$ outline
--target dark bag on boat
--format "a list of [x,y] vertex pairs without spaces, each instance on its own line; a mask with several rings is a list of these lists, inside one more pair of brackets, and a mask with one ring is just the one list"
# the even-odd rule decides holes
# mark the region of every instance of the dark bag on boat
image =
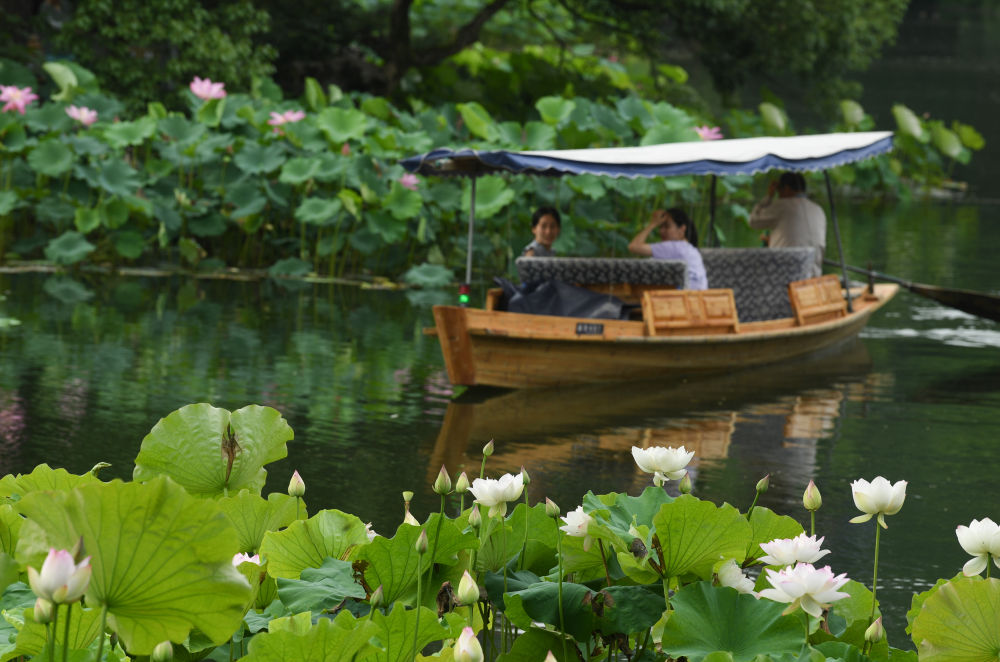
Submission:
[[623,313],[624,303],[616,297],[582,288],[557,280],[536,281],[524,283],[518,286],[505,279],[497,277],[493,280],[504,290],[505,309],[510,312],[544,315],[602,319],[623,319],[627,317],[627,312]]

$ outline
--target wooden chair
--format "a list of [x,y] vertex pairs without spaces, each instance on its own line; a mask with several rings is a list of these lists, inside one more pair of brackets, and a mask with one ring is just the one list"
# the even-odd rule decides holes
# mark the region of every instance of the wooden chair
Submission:
[[732,289],[711,289],[709,290],[666,290],[644,291],[642,297],[642,311],[648,335],[715,335],[739,332],[739,323]]
[[823,276],[793,282],[788,285],[789,298],[797,324],[801,326],[818,323],[846,316],[847,310],[846,303],[839,278],[831,273]]

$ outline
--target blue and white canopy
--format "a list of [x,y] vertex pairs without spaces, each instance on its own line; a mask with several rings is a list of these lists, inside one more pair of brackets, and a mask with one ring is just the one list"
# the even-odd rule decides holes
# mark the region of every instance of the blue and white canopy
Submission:
[[439,149],[400,161],[407,171],[425,175],[460,175],[477,177],[488,174],[507,172],[522,174],[554,176],[588,174],[613,177],[658,177],[688,175],[720,175],[753,174],[775,169],[798,171],[822,170],[866,159],[890,151],[892,147],[893,132],[857,132],[778,137],[765,137],[684,142],[634,147],[533,151],[491,151]]

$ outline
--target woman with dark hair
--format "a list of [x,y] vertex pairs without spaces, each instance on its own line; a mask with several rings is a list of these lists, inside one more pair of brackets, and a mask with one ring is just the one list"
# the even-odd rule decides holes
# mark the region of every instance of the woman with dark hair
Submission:
[[[672,208],[668,210],[657,210],[653,212],[650,222],[632,239],[628,247],[631,252],[638,255],[662,259],[683,260],[687,265],[688,287],[694,291],[708,288],[706,273],[701,254],[697,248],[698,239],[694,224],[684,211],[678,208]],[[662,241],[650,244],[646,243],[646,239],[653,230],[658,228]]]
[[561,219],[557,210],[552,207],[541,207],[532,214],[531,229],[534,239],[523,250],[521,256],[526,257],[555,257],[555,253],[552,249],[552,245],[559,236],[561,228]]

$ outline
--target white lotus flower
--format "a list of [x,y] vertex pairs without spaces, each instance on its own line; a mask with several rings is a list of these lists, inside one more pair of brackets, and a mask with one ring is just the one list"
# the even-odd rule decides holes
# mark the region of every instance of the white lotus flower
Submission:
[[593,520],[589,514],[585,513],[582,506],[578,506],[575,510],[567,513],[562,519],[565,524],[559,528],[570,536],[584,538],[583,545],[584,550],[588,551],[592,542],[592,538],[587,534],[589,526]]
[[455,643],[453,653],[453,657],[456,662],[482,662],[484,658],[483,651],[474,631],[471,627],[465,627]]
[[476,478],[469,489],[475,497],[475,502],[488,507],[490,517],[506,515],[506,502],[514,501],[519,498],[523,490],[523,475],[519,473],[515,475],[505,474],[498,479],[492,479]]
[[963,566],[963,574],[970,577],[980,574],[987,566],[991,554],[995,564],[1000,568],[1000,526],[989,518],[985,518],[981,520],[972,520],[969,526],[959,525],[956,529],[956,533],[959,543],[966,552],[974,557]]
[[830,552],[829,550],[822,550],[821,546],[825,538],[821,537],[817,540],[816,536],[807,536],[804,532],[794,538],[786,539],[776,539],[759,545],[766,554],[759,559],[767,565],[782,566],[790,566],[799,562],[814,563]]
[[907,481],[899,481],[893,484],[884,477],[878,476],[871,483],[862,479],[855,480],[851,485],[855,506],[865,514],[852,518],[849,522],[856,523],[865,522],[877,515],[877,522],[884,528],[888,528],[883,517],[898,513],[905,501]]
[[654,483],[659,486],[667,479],[678,480],[684,477],[686,467],[694,455],[693,451],[687,451],[683,445],[679,448],[654,446],[645,449],[633,446],[631,450],[634,460],[642,471],[654,474]]
[[76,565],[73,555],[68,551],[51,548],[39,572],[32,567],[28,567],[29,584],[36,596],[54,604],[70,604],[80,599],[88,587],[92,571],[89,561],[89,556]]
[[760,597],[790,604],[783,613],[788,614],[798,607],[814,617],[820,617],[823,609],[829,607],[830,603],[843,598],[850,597],[848,593],[837,590],[849,581],[846,574],[835,576],[829,566],[819,569],[807,563],[800,563],[795,566],[776,571],[765,567],[768,580],[773,588],[764,589],[759,593]]
[[753,580],[749,579],[743,572],[734,560],[730,559],[723,564],[717,571],[717,575],[721,586],[733,588],[739,592],[756,596],[753,589],[755,584]]

